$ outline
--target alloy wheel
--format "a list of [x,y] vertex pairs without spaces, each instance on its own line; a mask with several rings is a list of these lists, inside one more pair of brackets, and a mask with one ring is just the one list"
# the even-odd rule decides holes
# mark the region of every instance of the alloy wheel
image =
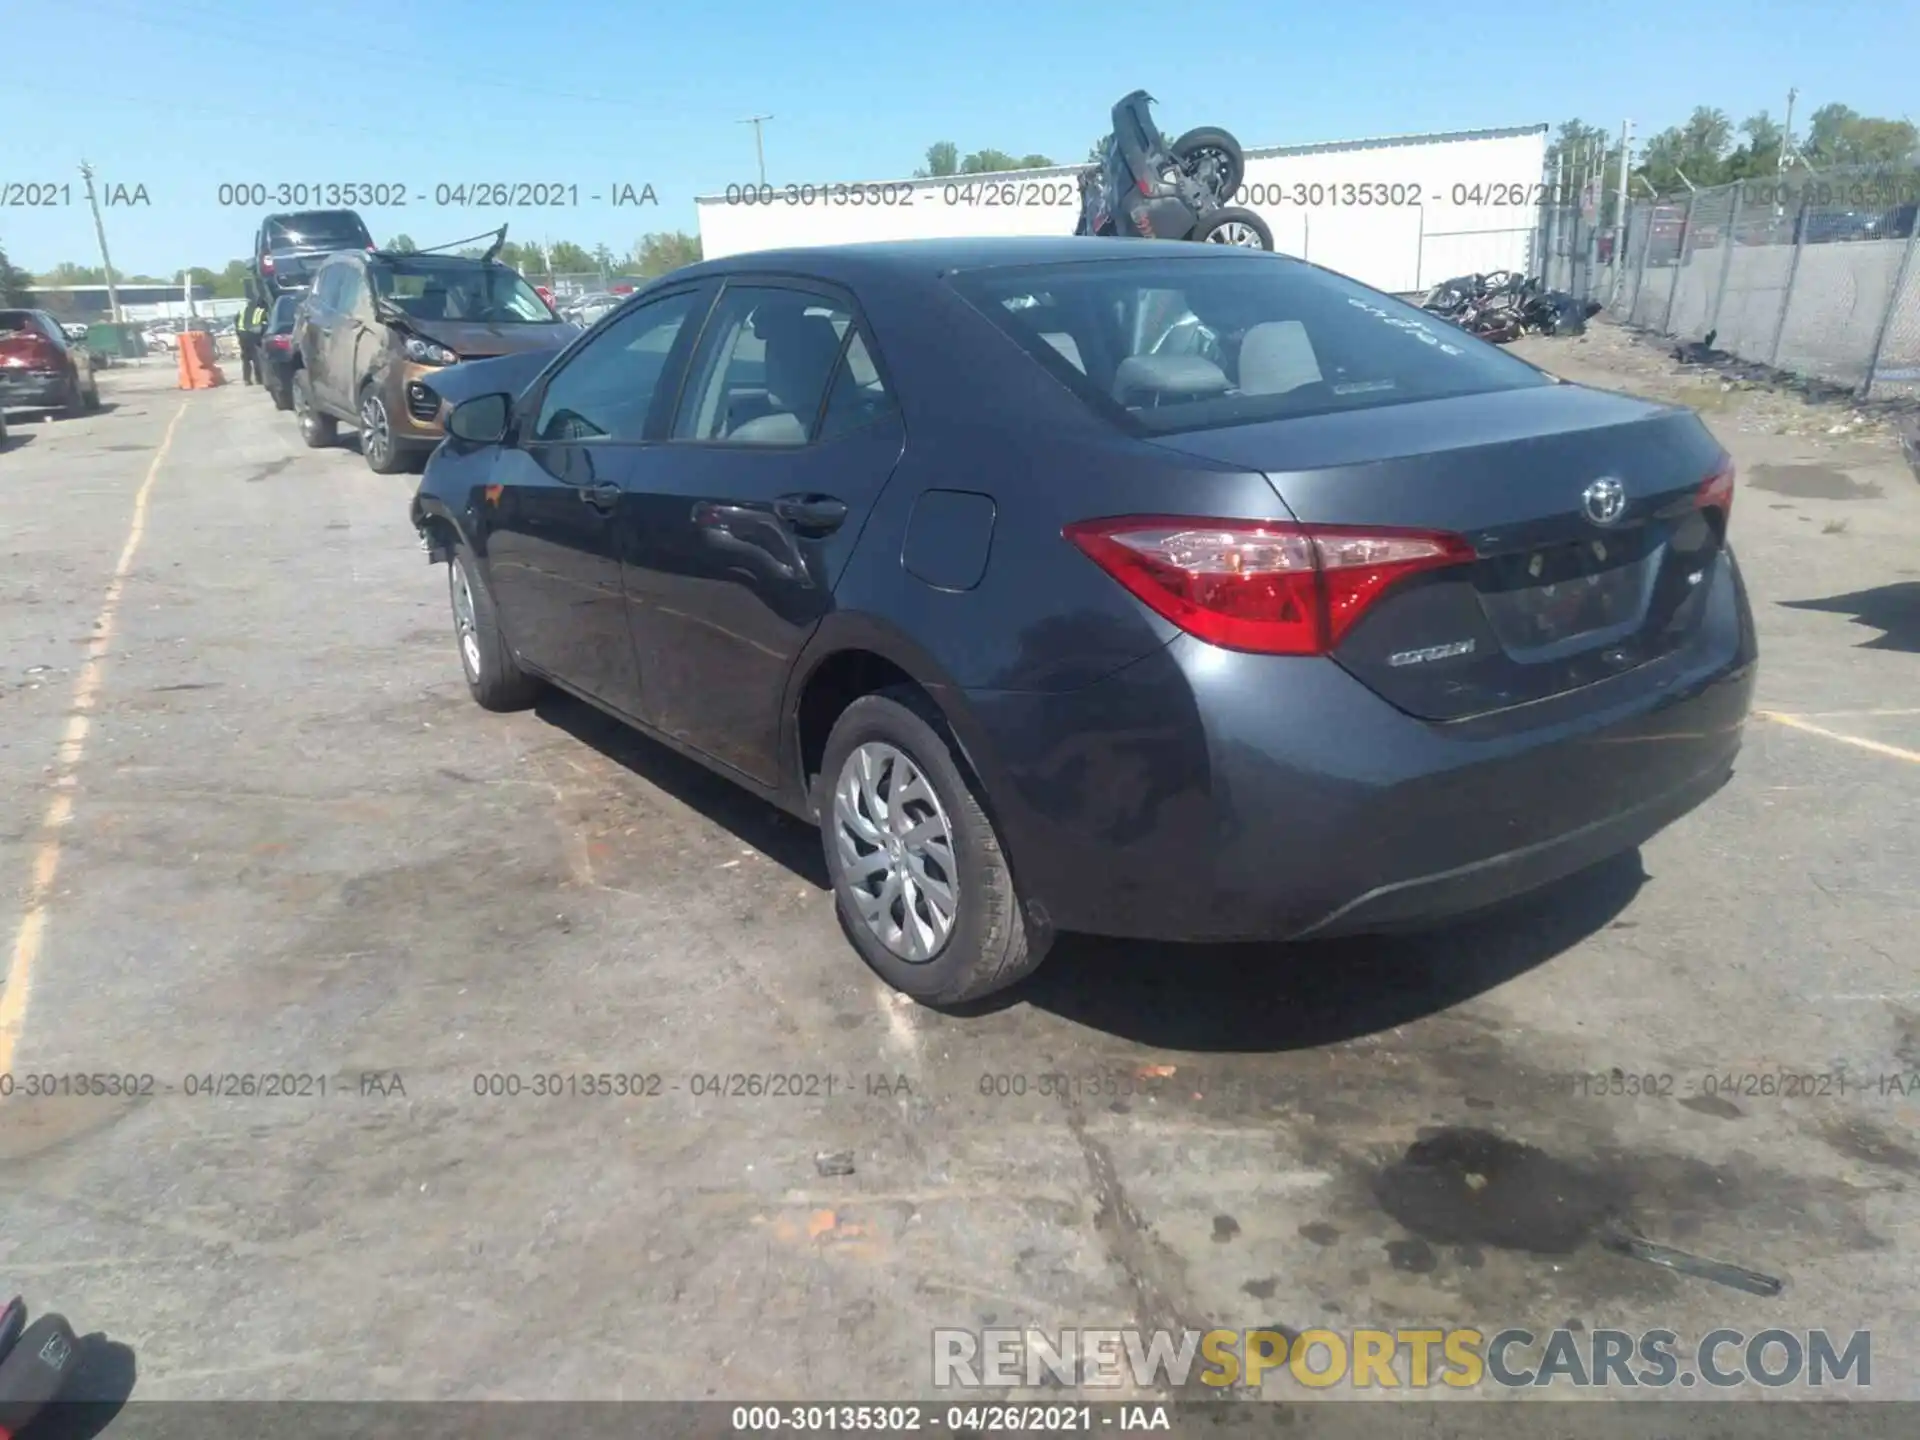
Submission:
[[1243,222],[1233,221],[1219,226],[1206,237],[1208,243],[1259,249],[1264,248],[1258,233],[1253,227]]
[[369,394],[362,402],[360,413],[361,447],[364,455],[373,466],[383,466],[387,463],[392,442],[390,428],[384,404],[376,394]]
[[909,756],[891,744],[870,741],[854,749],[843,765],[834,790],[833,833],[841,870],[854,906],[869,931],[894,955],[917,964],[931,960],[944,948],[956,921],[959,890],[952,825],[930,781]]
[[481,654],[477,634],[474,598],[464,564],[456,562],[449,567],[452,596],[452,605],[462,660],[470,679],[478,682],[481,672]]

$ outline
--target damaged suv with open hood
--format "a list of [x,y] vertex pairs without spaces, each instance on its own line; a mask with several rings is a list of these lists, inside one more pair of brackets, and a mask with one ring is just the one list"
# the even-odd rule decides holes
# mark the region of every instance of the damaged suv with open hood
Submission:
[[418,464],[442,437],[442,402],[427,382],[437,370],[467,360],[563,347],[581,331],[559,318],[520,273],[495,259],[500,241],[493,248],[480,257],[424,252],[346,252],[333,255],[318,269],[295,329],[292,397],[306,445],[317,448],[334,443],[339,423],[358,428],[362,454],[375,473],[396,473]]

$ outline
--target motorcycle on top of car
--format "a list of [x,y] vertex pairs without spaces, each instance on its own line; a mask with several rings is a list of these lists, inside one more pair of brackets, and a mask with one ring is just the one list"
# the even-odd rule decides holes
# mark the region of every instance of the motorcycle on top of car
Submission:
[[1099,165],[1080,176],[1081,208],[1075,234],[1194,241],[1273,251],[1273,236],[1265,221],[1253,211],[1228,204],[1240,188],[1246,163],[1236,137],[1216,126],[1192,129],[1169,144],[1151,117],[1152,96],[1138,89],[1120,100],[1111,111],[1112,131],[1101,144]]

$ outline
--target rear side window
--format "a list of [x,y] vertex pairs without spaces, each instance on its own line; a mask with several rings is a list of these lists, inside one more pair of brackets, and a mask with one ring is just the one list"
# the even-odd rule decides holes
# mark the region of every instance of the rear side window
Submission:
[[841,359],[844,337],[852,319],[849,309],[809,292],[773,286],[728,286],[709,321],[681,398],[672,433],[675,439],[770,445],[804,445],[812,435]]
[[1322,269],[1276,257],[1158,258],[963,272],[952,281],[978,309],[1092,408],[1138,433],[1167,433],[1551,384],[1541,372],[1421,310]]
[[864,336],[856,326],[847,338],[846,346],[831,389],[816,439],[823,441],[862,427],[893,411],[895,405],[874,364]]
[[323,211],[303,213],[270,219],[266,225],[266,244],[268,249],[334,249],[365,248],[372,242],[363,224],[352,211]]

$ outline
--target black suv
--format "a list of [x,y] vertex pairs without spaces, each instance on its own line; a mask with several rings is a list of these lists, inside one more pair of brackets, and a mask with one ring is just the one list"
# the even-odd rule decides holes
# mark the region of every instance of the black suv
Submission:
[[256,233],[252,254],[253,270],[268,298],[306,289],[320,264],[329,254],[344,250],[372,251],[375,243],[359,215],[350,209],[281,213],[267,216]]

